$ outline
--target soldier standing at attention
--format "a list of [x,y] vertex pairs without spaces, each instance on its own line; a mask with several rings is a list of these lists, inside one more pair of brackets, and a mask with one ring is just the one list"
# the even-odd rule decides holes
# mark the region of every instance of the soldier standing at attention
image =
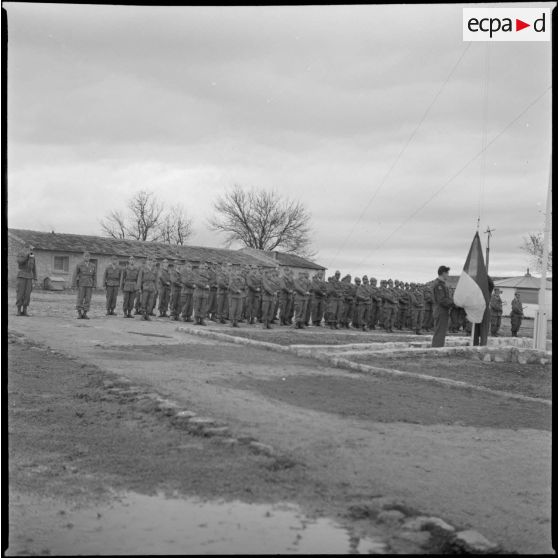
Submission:
[[216,321],[217,307],[217,295],[218,291],[217,276],[217,262],[210,262],[208,269],[208,274],[209,284],[210,288],[208,293],[207,314],[208,319],[212,321]]
[[159,317],[167,317],[167,313],[170,297],[171,284],[168,264],[168,260],[164,259],[162,262],[158,277],[159,301]]
[[174,321],[178,321],[181,308],[181,300],[182,280],[181,275],[180,262],[176,261],[174,267],[169,270],[170,286],[170,316]]
[[313,275],[310,289],[313,295],[312,298],[312,302],[311,317],[313,325],[320,327],[324,314],[327,289],[326,283],[322,279],[322,275],[318,272]]
[[498,288],[495,288],[492,294],[490,302],[491,329],[491,335],[497,338],[501,323],[501,319],[503,312],[503,304],[500,296],[500,292]]
[[251,265],[246,275],[246,285],[247,289],[246,306],[246,318],[249,325],[253,325],[257,317],[259,296],[261,291],[260,282],[256,272],[255,266]]
[[229,296],[229,318],[232,322],[232,327],[238,327],[238,321],[240,320],[242,309],[242,301],[245,284],[245,280],[240,270],[234,269],[230,276],[228,288]]
[[206,264],[202,263],[194,275],[194,283],[195,285],[193,301],[194,299],[194,320],[195,324],[205,326],[206,324],[205,319],[207,316],[208,303],[210,287],[210,280],[209,271]]
[[366,320],[366,310],[370,300],[370,294],[366,285],[362,284],[359,277],[355,277],[356,290],[355,299],[354,326],[361,329],[363,331],[367,331]]
[[375,277],[371,277],[369,281],[370,285],[369,287],[371,294],[371,300],[369,324],[369,329],[374,330],[378,322],[381,310],[382,299],[380,293],[379,287],[377,285],[377,280]]
[[73,287],[78,289],[76,308],[78,312],[78,319],[89,319],[87,312],[89,311],[93,287],[96,288],[96,269],[94,265],[90,263],[90,255],[88,252],[84,252],[83,261],[77,265],[73,275],[72,284]]
[[149,310],[152,306],[152,302],[156,292],[157,272],[155,268],[153,259],[151,256],[147,256],[145,264],[139,271],[137,283],[137,288],[141,293],[141,311],[144,320],[150,320],[150,314]]
[[187,263],[182,267],[180,276],[181,280],[181,285],[180,298],[177,312],[177,316],[181,314],[183,322],[193,322],[192,316],[194,311],[194,298],[196,274],[190,264]]
[[511,316],[510,314],[511,322],[511,333],[512,337],[516,337],[520,327],[524,314],[522,305],[520,299],[520,294],[516,292],[515,296],[511,304]]
[[433,297],[433,307],[434,329],[431,347],[443,347],[445,343],[445,337],[447,332],[449,319],[449,311],[453,302],[450,293],[449,289],[446,283],[449,273],[449,267],[441,265],[438,269],[438,277],[434,282],[432,289]]
[[33,287],[33,281],[37,281],[37,276],[34,252],[33,251],[33,246],[26,244],[23,250],[18,253],[17,260],[18,266],[16,304],[18,316],[29,316],[27,312],[27,308],[30,302],[30,297]]
[[272,319],[273,315],[272,315],[274,307],[275,297],[279,287],[278,283],[275,283],[274,270],[270,269],[266,269],[261,280],[262,312],[262,316],[263,328],[267,329],[271,329],[270,323]]
[[155,283],[155,290],[154,295],[150,303],[149,314],[151,316],[155,316],[154,310],[156,303],[157,299],[159,298],[159,294],[158,277],[160,273],[160,262],[155,262],[154,258],[153,257],[154,265],[154,270],[157,276],[157,279]]
[[106,315],[116,315],[114,311],[117,300],[118,291],[121,281],[122,270],[119,266],[117,256],[113,254],[110,265],[105,270],[103,281],[103,285],[106,290]]
[[397,309],[395,289],[394,289],[392,280],[388,278],[388,282],[384,282],[384,288],[382,292],[383,308],[384,313],[383,318],[385,331],[393,333],[393,329],[395,316]]
[[216,298],[217,304],[216,319],[222,324],[226,323],[227,310],[228,306],[228,302],[227,298],[228,294],[228,283],[229,279],[228,272],[225,266],[221,265],[217,272],[216,277],[218,289]]
[[408,291],[404,289],[405,285],[401,280],[397,289],[399,296],[398,321],[398,329],[401,330],[407,327],[407,319],[409,308],[409,302]]
[[306,312],[306,306],[308,301],[310,284],[307,272],[301,271],[293,283],[294,297],[294,314],[295,328],[302,329],[305,327],[304,323]]
[[423,322],[424,316],[424,296],[418,285],[414,283],[411,283],[412,307],[412,328],[417,335],[422,335],[421,330]]
[[135,266],[135,260],[133,256],[130,256],[127,265],[122,274],[121,279],[121,286],[123,293],[123,310],[125,318],[132,318],[131,312],[134,306],[134,302],[137,286],[137,280],[139,272],[139,268]]
[[429,284],[425,284],[422,289],[424,297],[425,305],[424,317],[423,328],[427,331],[431,331],[433,324],[433,298],[431,286]]
[[289,298],[292,287],[292,277],[290,268],[285,267],[283,271],[283,275],[281,279],[279,295],[279,303],[280,325],[287,325],[287,316],[289,309]]
[[363,315],[363,326],[366,326],[367,330],[369,327],[371,313],[372,299],[372,290],[367,275],[364,275],[362,279],[362,284],[368,296],[368,300],[366,301],[364,310]]

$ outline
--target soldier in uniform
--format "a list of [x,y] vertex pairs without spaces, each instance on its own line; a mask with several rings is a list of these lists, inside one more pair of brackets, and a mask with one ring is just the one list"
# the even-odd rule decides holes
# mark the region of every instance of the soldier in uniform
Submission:
[[[156,302],[159,296],[158,279],[155,283],[155,289],[153,297],[151,301],[150,302],[149,315],[151,316],[155,316],[154,307],[155,309]],[[158,278],[160,271],[160,262],[154,262],[154,270]]]
[[375,277],[371,277],[369,281],[369,287],[371,294],[371,300],[369,324],[369,329],[374,330],[378,322],[381,311],[382,299],[379,287],[377,285],[377,280]]
[[306,306],[308,302],[310,283],[308,276],[308,272],[302,270],[294,281],[293,283],[294,297],[294,312],[295,328],[302,329],[305,327],[304,322],[306,314]]
[[106,290],[106,315],[116,315],[114,311],[116,305],[118,292],[121,281],[122,270],[118,262],[117,256],[113,254],[110,265],[105,270],[103,281],[103,285]]
[[397,310],[397,297],[393,282],[390,278],[384,284],[383,290],[381,290],[382,294],[383,308],[383,323],[385,331],[393,333],[394,322]]
[[424,297],[423,293],[417,284],[411,282],[412,296],[412,328],[417,335],[422,335],[421,330],[423,322],[424,316]]
[[283,271],[283,275],[281,278],[279,296],[279,303],[280,325],[288,325],[287,317],[290,312],[290,296],[293,286],[292,270],[286,266]]
[[427,284],[425,284],[422,289],[425,305],[424,316],[423,329],[426,331],[431,331],[433,326],[433,298],[431,286]]
[[324,315],[327,289],[327,285],[322,279],[321,273],[318,272],[313,275],[310,290],[312,294],[312,300],[311,317],[313,325],[320,327]]
[[18,316],[30,316],[27,312],[27,308],[30,302],[30,298],[33,287],[33,281],[37,281],[37,276],[34,252],[33,251],[33,246],[26,244],[24,248],[18,253],[17,260],[18,265],[17,284],[16,304]]
[[137,281],[137,288],[141,293],[141,311],[144,320],[150,320],[150,313],[149,309],[152,308],[152,302],[156,293],[157,273],[152,256],[147,256],[145,264],[140,268]]
[[447,332],[449,319],[449,311],[453,301],[451,297],[449,289],[446,283],[450,268],[446,266],[440,266],[438,269],[438,277],[434,282],[432,289],[433,297],[433,306],[434,330],[431,347],[443,347],[445,343],[445,337]]
[[274,304],[276,295],[279,289],[278,274],[276,269],[266,269],[261,280],[262,316],[263,328],[267,329],[271,329],[271,323],[273,316]]
[[401,330],[407,327],[407,321],[409,312],[409,308],[410,304],[408,292],[405,288],[405,284],[403,282],[399,282],[399,286],[397,290],[399,295],[398,320],[398,329]]
[[207,316],[208,301],[209,297],[210,285],[209,281],[210,281],[209,271],[206,264],[202,263],[196,272],[194,276],[195,289],[194,290],[194,324],[205,326],[206,324],[205,319]]
[[366,329],[369,329],[370,318],[371,314],[372,302],[372,290],[367,275],[362,276],[362,284],[368,296],[368,299],[364,306],[363,319],[363,326],[366,326]]
[[208,268],[209,286],[210,287],[208,295],[208,307],[207,312],[208,318],[212,321],[217,321],[217,302],[218,284],[217,279],[218,267],[216,262],[211,262]]
[[134,306],[134,301],[136,294],[137,284],[137,280],[139,272],[139,268],[135,264],[135,260],[133,256],[130,256],[127,265],[122,274],[121,279],[121,288],[123,292],[123,310],[125,318],[132,318],[131,312]]
[[161,267],[158,277],[159,299],[159,317],[166,317],[170,299],[171,283],[170,277],[168,259],[163,259]]
[[217,283],[218,287],[217,296],[217,308],[216,319],[222,324],[226,323],[226,319],[228,315],[228,287],[231,264],[227,264],[227,267],[221,266],[217,273]]
[[96,288],[96,268],[90,261],[90,256],[89,252],[84,252],[83,261],[76,266],[72,280],[72,286],[78,290],[76,306],[78,313],[78,319],[89,319],[87,312],[89,311],[93,287]]
[[169,271],[170,287],[170,316],[174,321],[178,321],[181,309],[181,296],[182,286],[181,267],[180,262],[176,261]]
[[180,280],[181,284],[179,309],[183,322],[191,322],[193,321],[192,317],[194,309],[195,274],[190,263],[186,263],[181,270]]
[[520,298],[520,294],[516,292],[515,296],[511,304],[511,316],[510,314],[511,322],[511,333],[512,337],[516,337],[520,327],[524,315],[523,308]]
[[362,284],[359,277],[355,277],[355,284],[356,288],[355,297],[355,308],[353,322],[354,327],[359,328],[363,331],[367,330],[365,315],[367,306],[370,300],[370,294],[366,285]]
[[491,329],[491,336],[497,337],[500,328],[503,311],[503,305],[502,300],[500,296],[500,290],[497,288],[495,288],[492,294],[490,302]]
[[354,310],[356,287],[351,282],[351,275],[347,274],[341,281],[343,288],[343,307],[341,319],[341,325],[349,330],[354,314]]
[[245,279],[240,270],[233,269],[230,275],[228,287],[229,299],[229,318],[232,322],[232,327],[239,327],[238,323],[240,319],[242,310],[242,301],[245,285]]
[[249,325],[253,325],[257,317],[259,307],[261,288],[261,279],[258,274],[254,265],[251,265],[246,275],[246,285],[247,289],[246,304],[246,318]]

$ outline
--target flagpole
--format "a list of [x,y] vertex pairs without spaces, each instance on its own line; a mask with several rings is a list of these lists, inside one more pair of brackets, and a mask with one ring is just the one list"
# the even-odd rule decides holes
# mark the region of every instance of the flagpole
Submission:
[[550,166],[549,179],[546,204],[545,225],[543,240],[543,247],[541,277],[538,300],[539,304],[536,320],[536,327],[534,332],[533,349],[546,350],[547,322],[546,287],[547,280],[546,279],[548,263],[548,259],[550,231],[550,223],[552,192],[552,153],[550,159]]

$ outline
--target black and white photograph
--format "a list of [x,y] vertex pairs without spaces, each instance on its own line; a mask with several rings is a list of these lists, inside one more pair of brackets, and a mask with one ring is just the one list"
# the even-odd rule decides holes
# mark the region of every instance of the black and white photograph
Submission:
[[552,44],[556,2],[207,5],[9,2],[2,2],[3,291],[6,345],[3,392],[5,456],[3,554],[10,556],[134,555],[445,554],[554,554],[552,527]]

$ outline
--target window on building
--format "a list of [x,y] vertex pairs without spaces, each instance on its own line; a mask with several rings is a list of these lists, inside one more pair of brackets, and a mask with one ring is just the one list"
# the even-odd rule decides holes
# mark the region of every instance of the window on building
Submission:
[[538,304],[538,297],[539,291],[535,289],[523,289],[519,288],[515,290],[520,296],[521,302],[525,304]]
[[69,272],[69,256],[54,256],[53,269],[56,272]]

